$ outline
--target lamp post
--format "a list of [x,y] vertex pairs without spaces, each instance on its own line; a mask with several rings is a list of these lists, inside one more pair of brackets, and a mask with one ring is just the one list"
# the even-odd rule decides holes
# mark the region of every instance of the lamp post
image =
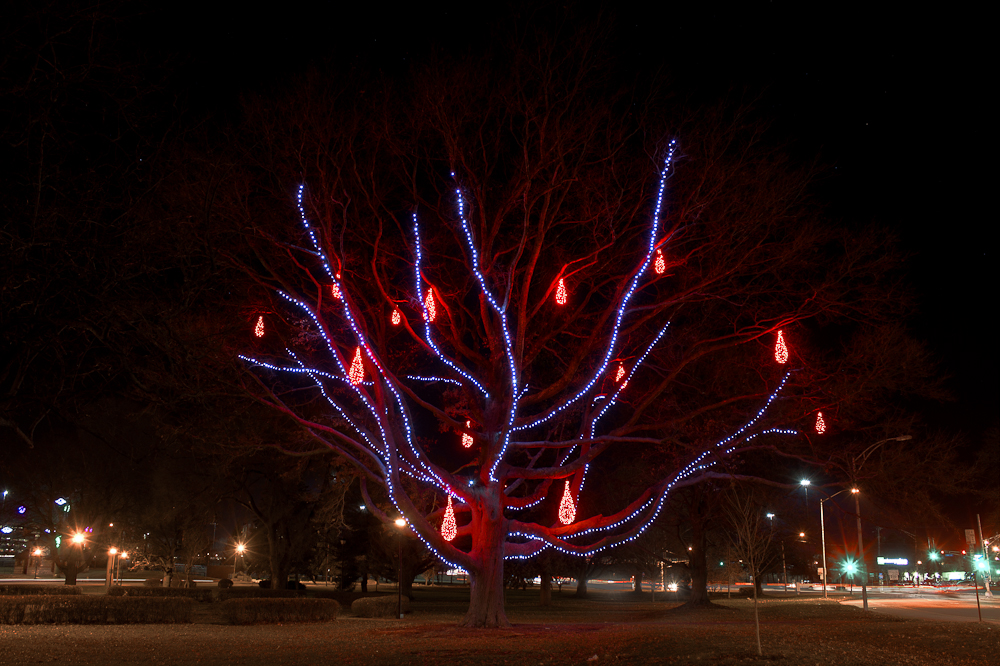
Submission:
[[402,528],[406,526],[406,522],[404,518],[395,519],[395,525],[399,528],[398,539],[398,568],[397,601],[397,615],[399,619],[403,619],[402,604],[402,544]]
[[[829,576],[826,553],[825,538],[825,530],[824,503],[830,500],[849,489],[844,489],[830,496],[820,500],[821,530],[822,553],[823,571],[823,593],[824,599],[828,598],[827,591]],[[852,492],[857,489],[850,489]]]
[[[867,586],[867,569],[865,561],[863,546],[862,529],[859,504],[859,490],[855,487],[850,490],[855,497],[856,518],[857,522],[860,569],[862,580],[862,594],[864,610],[868,611]],[[871,454],[883,444],[890,441],[906,441],[912,439],[912,435],[903,435],[882,440],[871,445],[852,460],[852,470],[856,479],[857,473]]]
[[235,579],[236,572],[237,566],[237,558],[242,555],[245,550],[245,545],[241,543],[238,543],[234,552],[234,558],[233,579]]
[[[784,593],[787,594],[787,571],[785,562],[784,543],[784,539],[780,539],[782,557],[783,583]],[[771,523],[771,530],[773,534],[773,519],[775,516],[774,512],[765,514]]]
[[862,587],[862,597],[864,610],[868,611],[867,582],[867,571],[863,543],[861,519],[860,515],[859,500],[860,490],[852,487],[851,492],[854,496],[855,502],[858,539],[859,558]]
[[40,561],[42,554],[42,550],[36,547],[32,553],[35,560],[34,574],[34,578],[37,579],[37,575]]

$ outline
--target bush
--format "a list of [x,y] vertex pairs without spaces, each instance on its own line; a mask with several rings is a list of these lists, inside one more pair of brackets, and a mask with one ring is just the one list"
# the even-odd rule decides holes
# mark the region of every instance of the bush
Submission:
[[75,586],[69,585],[61,585],[57,586],[53,585],[11,584],[0,585],[0,595],[77,595],[82,594],[81,590]]
[[221,603],[220,608],[227,623],[240,625],[264,623],[307,622],[322,622],[335,620],[339,612],[340,606],[335,600],[319,599],[285,598],[243,598],[241,599],[230,599]]
[[291,590],[278,590],[264,589],[257,587],[233,587],[226,589],[217,588],[213,591],[213,599],[220,601],[225,601],[231,599],[260,598],[301,598],[304,593]]
[[233,587],[233,581],[229,579],[223,578],[218,581],[218,587],[222,589],[228,589]]
[[118,597],[128,597],[159,598],[176,597],[191,598],[200,602],[213,602],[213,590],[209,588],[196,589],[186,588],[140,587],[130,587],[115,586],[108,591],[108,595]]
[[195,601],[184,598],[140,598],[107,596],[63,595],[41,596],[0,596],[0,624],[42,624],[59,623],[82,624],[136,624],[159,623],[189,623]]
[[[358,617],[374,618],[375,617],[396,617],[398,602],[396,596],[380,596],[376,597],[365,597],[357,599],[352,603],[351,608],[352,614]],[[409,602],[409,598],[404,596],[402,599],[402,608],[404,613],[408,613],[410,609]]]
[[150,577],[143,581],[143,586],[148,587],[163,587],[163,578]]

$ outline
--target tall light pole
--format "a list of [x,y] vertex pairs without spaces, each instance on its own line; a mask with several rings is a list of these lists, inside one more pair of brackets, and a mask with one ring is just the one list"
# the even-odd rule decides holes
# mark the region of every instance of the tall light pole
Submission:
[[[828,598],[827,590],[829,579],[829,574],[827,562],[825,542],[825,532],[824,503],[830,500],[849,489],[844,489],[830,496],[820,500],[821,530],[822,551],[823,573],[823,591],[824,599]],[[851,489],[853,493],[857,489]]]
[[245,545],[241,543],[238,543],[234,552],[234,558],[233,579],[235,579],[236,572],[237,566],[237,559],[245,550]]
[[[859,504],[859,489],[855,487],[850,490],[855,497],[856,518],[857,523],[860,569],[862,577],[862,594],[864,610],[868,611],[867,586],[867,570],[863,548],[862,529]],[[896,437],[884,439],[873,444],[868,447],[851,461],[855,479],[858,472],[871,454],[883,444],[890,441],[906,441],[912,439],[912,435],[902,435]]]
[[852,488],[850,492],[854,495],[855,503],[858,538],[859,559],[862,587],[862,597],[864,610],[868,611],[867,582],[867,571],[863,545],[862,530],[859,503],[859,496],[860,492],[858,488]]
[[397,615],[399,619],[403,619],[402,604],[401,600],[402,598],[402,539],[403,533],[402,528],[406,526],[406,522],[404,518],[395,519],[395,525],[399,528],[398,539],[398,566],[399,568],[397,590],[398,588],[397,611]]

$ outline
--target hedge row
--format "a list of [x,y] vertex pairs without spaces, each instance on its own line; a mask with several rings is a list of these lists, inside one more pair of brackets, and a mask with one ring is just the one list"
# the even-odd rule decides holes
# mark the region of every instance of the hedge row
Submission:
[[225,601],[231,599],[256,598],[276,598],[289,599],[300,598],[304,597],[304,592],[289,590],[274,590],[256,587],[202,588],[126,587],[116,586],[109,590],[108,595],[123,597],[152,597],[156,598],[179,597],[191,598],[201,602]]
[[338,615],[340,606],[336,601],[327,599],[243,598],[241,599],[230,599],[221,603],[220,608],[224,618],[229,624],[242,625],[266,623],[301,622],[321,622],[334,620]]
[[189,623],[195,602],[186,598],[140,598],[80,595],[76,596],[61,595],[43,596],[32,595],[0,597],[0,624],[42,624],[59,623],[82,624],[138,624],[161,623]]
[[6,584],[0,586],[0,595],[76,595],[81,594],[81,590],[75,586],[70,585],[22,584]]
[[[357,599],[352,603],[351,608],[352,614],[358,617],[372,618],[379,617],[396,617],[398,609],[398,600],[396,596],[379,596],[377,597],[365,597]],[[410,606],[408,597],[402,596],[402,609],[404,613],[409,612]]]
[[158,598],[175,597],[190,598],[200,602],[212,602],[214,590],[210,588],[174,588],[152,587],[131,587],[115,586],[108,590],[108,595],[118,597],[129,597]]

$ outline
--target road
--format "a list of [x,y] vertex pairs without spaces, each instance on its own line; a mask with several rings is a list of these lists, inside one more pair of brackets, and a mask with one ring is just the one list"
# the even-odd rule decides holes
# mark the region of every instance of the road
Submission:
[[[959,595],[944,597],[937,595],[915,595],[904,597],[873,594],[869,598],[869,609],[903,618],[937,621],[978,622],[980,617],[974,593],[964,593]],[[994,595],[993,599],[980,598],[980,607],[983,621],[1000,625],[1000,602]],[[861,607],[863,603],[860,597],[840,603]]]

